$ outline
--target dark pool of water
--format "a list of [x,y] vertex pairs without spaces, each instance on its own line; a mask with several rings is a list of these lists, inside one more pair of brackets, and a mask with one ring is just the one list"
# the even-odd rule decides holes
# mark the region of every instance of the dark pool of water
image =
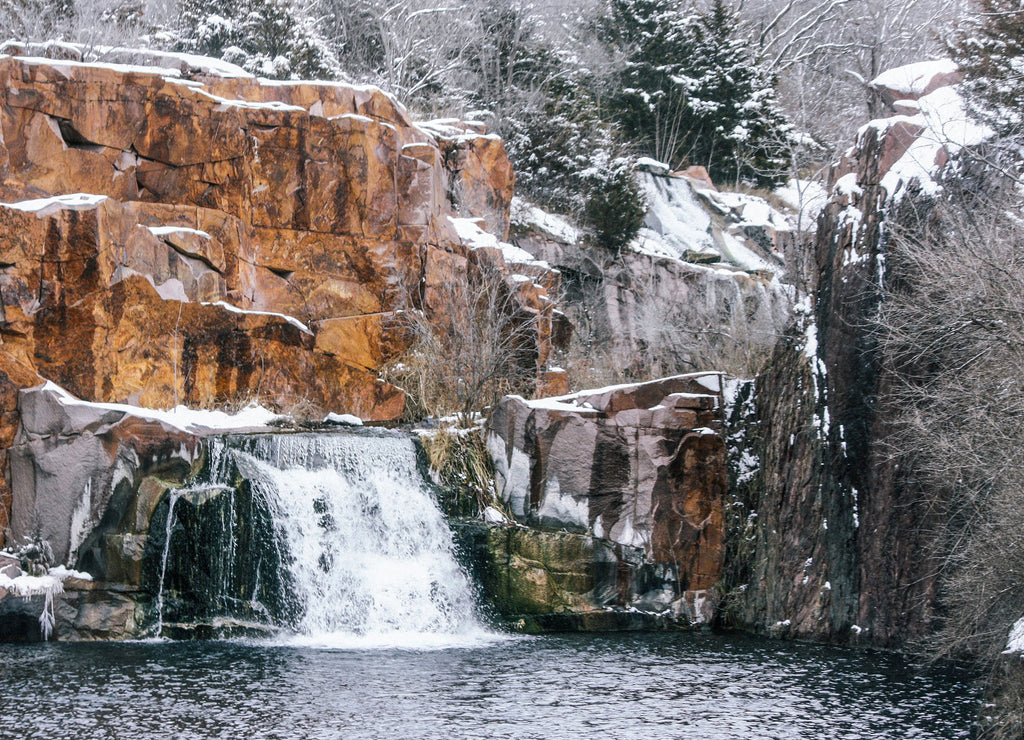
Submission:
[[692,738],[696,739],[799,738],[966,738],[978,704],[970,673],[952,666],[918,667],[899,656],[708,634],[648,633],[636,634],[552,636],[512,639],[482,646],[431,650],[330,650],[227,642],[0,645],[0,738],[99,739],[324,738],[403,740],[407,738]]

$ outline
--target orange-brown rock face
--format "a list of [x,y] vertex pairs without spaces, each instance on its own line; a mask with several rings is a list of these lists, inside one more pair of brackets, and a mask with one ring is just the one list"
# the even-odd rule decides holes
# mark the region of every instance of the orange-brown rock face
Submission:
[[[48,378],[84,399],[163,407],[174,405],[214,406],[252,399],[301,414],[352,413],[370,420],[396,419],[403,410],[403,392],[379,380],[378,369],[406,345],[388,317],[397,310],[420,307],[429,286],[465,279],[466,265],[498,262],[536,320],[541,358],[547,358],[554,314],[546,293],[558,276],[532,265],[515,266],[503,257],[502,247],[461,239],[468,218],[500,238],[505,234],[514,178],[501,141],[463,126],[455,138],[413,123],[402,105],[375,88],[338,84],[284,83],[166,70],[0,56],[0,334],[0,367],[11,387],[0,384],[0,446],[7,447],[16,421],[15,390]],[[523,271],[538,284],[510,279]],[[5,515],[0,490],[0,532]]]

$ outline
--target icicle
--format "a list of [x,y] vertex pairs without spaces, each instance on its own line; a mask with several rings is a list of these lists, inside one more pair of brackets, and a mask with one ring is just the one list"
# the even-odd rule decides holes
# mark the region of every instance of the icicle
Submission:
[[43,640],[48,641],[55,625],[54,600],[54,589],[50,588],[45,591],[45,596],[44,607],[39,618]]

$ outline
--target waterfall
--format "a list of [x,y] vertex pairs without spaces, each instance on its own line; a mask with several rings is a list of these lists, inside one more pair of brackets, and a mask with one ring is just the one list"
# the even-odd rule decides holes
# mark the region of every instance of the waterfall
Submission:
[[[285,573],[276,574],[286,595],[291,642],[331,646],[459,644],[486,635],[477,620],[471,585],[454,557],[451,534],[417,467],[415,445],[409,437],[392,433],[364,432],[348,434],[287,434],[239,436],[210,440],[210,475],[212,485],[227,486],[237,483],[236,475],[246,482],[252,497],[269,514],[277,557],[254,563],[235,562],[230,572],[247,569],[258,580],[265,577],[269,560]],[[229,576],[220,591],[240,595],[241,589]],[[236,534],[224,533],[221,549],[235,547]],[[250,598],[253,604],[262,587],[253,585]]]
[[168,556],[170,551],[171,538],[174,522],[174,513],[175,505],[180,495],[180,489],[171,489],[169,496],[168,510],[166,518],[163,549],[161,554],[160,575],[157,596],[157,623],[154,635],[160,636],[163,628],[164,596],[164,584],[166,577]]

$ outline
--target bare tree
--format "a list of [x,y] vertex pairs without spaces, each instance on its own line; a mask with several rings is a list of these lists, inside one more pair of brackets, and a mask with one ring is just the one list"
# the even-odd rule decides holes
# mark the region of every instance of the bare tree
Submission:
[[413,415],[439,417],[456,414],[461,427],[471,426],[475,415],[508,393],[528,393],[536,377],[538,352],[538,328],[544,317],[525,308],[516,295],[514,281],[510,284],[499,268],[472,264],[464,280],[457,277],[428,289],[423,301],[424,310],[410,310],[397,315],[397,327],[405,330],[411,343],[409,350],[389,365],[385,372],[387,379],[406,389]]
[[845,146],[863,119],[881,115],[880,102],[868,84],[883,71],[904,64],[921,61],[946,53],[943,40],[966,9],[966,0],[773,0],[764,3],[739,0],[737,7],[748,37],[753,39],[759,55],[780,82],[780,100],[794,125],[832,147]]
[[886,290],[879,319],[882,354],[895,386],[888,400],[899,421],[899,433],[892,441],[893,448],[916,472],[919,498],[933,525],[934,563],[941,576],[939,600],[943,623],[934,646],[941,654],[968,654],[992,660],[1004,646],[1011,626],[1024,615],[1024,425],[1024,224],[1020,217],[1022,202],[1016,189],[976,174],[963,180],[971,187],[948,183],[946,194],[936,202],[907,203],[892,233],[886,265]]

